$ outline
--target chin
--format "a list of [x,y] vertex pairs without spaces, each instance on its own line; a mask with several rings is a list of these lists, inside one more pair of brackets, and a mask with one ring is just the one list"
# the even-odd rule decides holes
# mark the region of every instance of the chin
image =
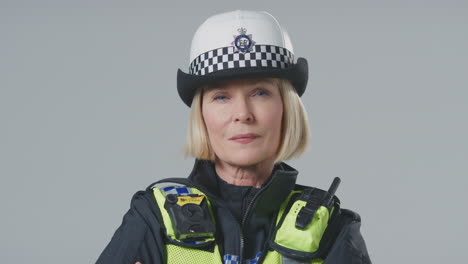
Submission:
[[235,155],[227,155],[223,157],[220,157],[220,159],[232,165],[243,167],[248,166],[252,166],[266,161],[267,160],[271,160],[272,163],[274,159],[267,157],[269,156],[261,153],[242,153],[242,152]]

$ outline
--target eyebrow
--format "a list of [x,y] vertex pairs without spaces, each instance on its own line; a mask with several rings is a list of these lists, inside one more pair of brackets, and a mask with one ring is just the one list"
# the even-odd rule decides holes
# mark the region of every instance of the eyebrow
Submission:
[[209,91],[215,89],[222,89],[226,88],[226,83],[224,82],[215,82],[217,81],[213,82],[203,85],[203,90],[205,91]]
[[[216,82],[209,83],[204,85],[203,87],[204,91],[209,91],[215,89],[225,89],[228,81],[214,81]],[[245,81],[249,83],[251,85],[256,85],[260,83],[263,83],[276,84],[274,80],[270,78],[262,78],[260,79],[246,79]]]

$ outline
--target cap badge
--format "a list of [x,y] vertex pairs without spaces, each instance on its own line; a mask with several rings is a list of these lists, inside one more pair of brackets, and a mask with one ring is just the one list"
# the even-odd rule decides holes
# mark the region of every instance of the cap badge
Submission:
[[233,45],[236,49],[236,51],[243,53],[244,53],[254,50],[251,48],[255,45],[255,41],[252,40],[252,34],[246,35],[247,29],[245,28],[240,28],[237,30],[239,33],[239,35],[234,35],[234,41],[230,44]]

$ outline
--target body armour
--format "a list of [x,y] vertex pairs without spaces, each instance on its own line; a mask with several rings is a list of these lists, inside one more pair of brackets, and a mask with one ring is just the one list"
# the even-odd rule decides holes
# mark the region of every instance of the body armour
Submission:
[[[337,228],[335,222],[338,217],[332,217],[339,213],[339,200],[332,195],[328,207],[324,203],[330,193],[314,188],[310,188],[302,191],[292,191],[279,209],[274,228],[273,235],[268,243],[270,247],[265,252],[261,252],[257,260],[249,260],[248,263],[258,263],[262,262],[271,264],[302,263],[322,264],[330,243],[326,241],[334,238],[329,236],[321,243],[324,234],[330,221],[334,223],[331,228]],[[196,188],[182,185],[177,185],[160,188],[153,188],[154,196],[160,210],[162,221],[165,226],[167,262],[172,264],[193,263],[222,264],[228,257],[222,258],[215,237],[215,224],[216,220],[211,209],[211,203],[205,194]],[[307,209],[306,204],[316,202],[308,222],[303,229],[297,227],[300,218],[301,210]],[[157,183],[190,183],[183,179],[167,179]]]
[[[349,210],[340,208],[340,202],[336,196],[331,196],[329,206],[321,206],[325,191],[296,184],[297,171],[284,163],[276,165],[271,176],[240,209],[241,220],[233,216],[226,197],[221,194],[225,187],[221,186],[213,164],[209,161],[197,160],[189,178],[169,178],[152,184],[144,191],[137,192],[133,197],[131,208],[125,216],[122,224],[98,260],[97,264],[134,264],[137,260],[144,264],[210,263],[235,264],[279,263],[290,264],[308,263],[339,264],[371,264],[364,241],[360,233],[360,216]],[[307,206],[313,204],[320,206]]]

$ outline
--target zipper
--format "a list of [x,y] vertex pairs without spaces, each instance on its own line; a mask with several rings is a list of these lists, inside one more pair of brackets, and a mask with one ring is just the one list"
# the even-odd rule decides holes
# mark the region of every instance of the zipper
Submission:
[[252,207],[257,198],[270,186],[273,181],[273,177],[276,175],[276,171],[271,177],[271,178],[265,186],[257,192],[248,205],[244,215],[241,222],[241,226],[240,243],[240,259],[239,264],[243,264],[244,243],[243,231],[244,233],[244,225],[248,217]]

